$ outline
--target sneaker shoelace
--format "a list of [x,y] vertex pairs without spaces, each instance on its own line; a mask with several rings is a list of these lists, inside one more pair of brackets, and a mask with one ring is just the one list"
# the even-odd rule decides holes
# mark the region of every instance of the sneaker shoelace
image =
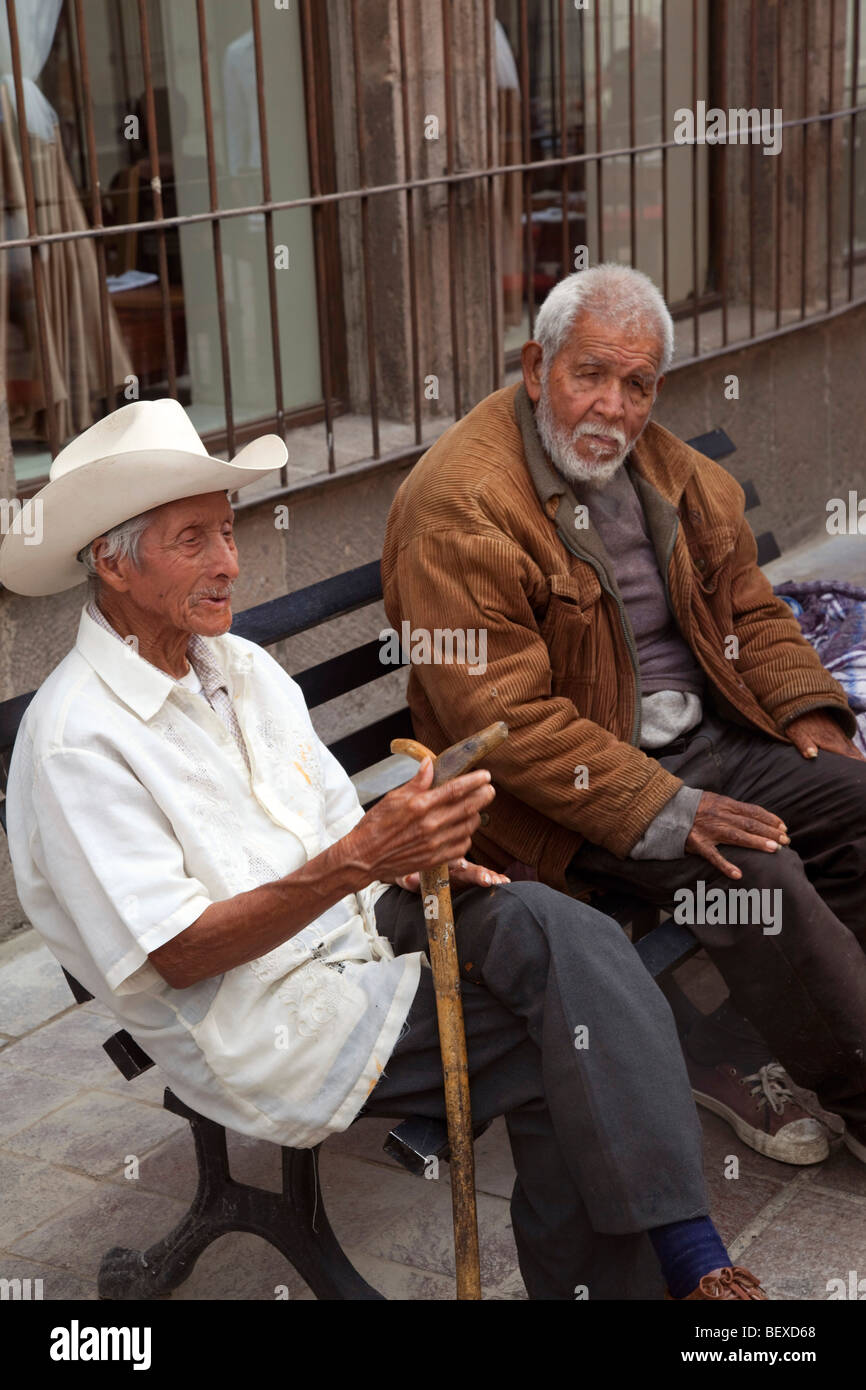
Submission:
[[757,1073],[744,1077],[744,1084],[755,1083],[751,1088],[751,1095],[757,1097],[758,1108],[764,1108],[768,1103],[776,1114],[782,1114],[786,1104],[793,1101],[793,1096],[786,1083],[786,1076],[783,1068],[779,1062],[772,1062],[761,1066]]

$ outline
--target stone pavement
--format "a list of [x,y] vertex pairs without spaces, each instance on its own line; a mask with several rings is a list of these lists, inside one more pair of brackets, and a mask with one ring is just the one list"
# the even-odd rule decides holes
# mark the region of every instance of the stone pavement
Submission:
[[[100,1047],[114,1029],[110,1013],[97,1003],[74,1006],[58,965],[31,931],[0,946],[0,1278],[42,1279],[44,1299],[95,1298],[99,1259],[113,1244],[143,1248],[166,1233],[184,1212],[196,1189],[192,1140],[185,1122],[160,1108],[163,1083],[155,1069],[127,1084]],[[826,1299],[829,1279],[866,1278],[866,1170],[835,1140],[831,1157],[820,1165],[799,1170],[762,1157],[743,1146],[721,1120],[702,1113],[706,1170],[714,1217],[735,1259],[757,1270],[774,1299]],[[388,1123],[368,1118],[327,1142],[320,1157],[324,1202],[338,1238],[361,1273],[390,1299],[432,1300],[454,1298],[448,1169],[444,1164],[438,1182],[411,1177],[381,1151]],[[276,1286],[285,1285],[292,1300],[313,1296],[273,1247],[251,1235],[224,1236],[205,1253],[174,1299],[274,1299]],[[486,1299],[524,1298],[509,1218],[509,1197],[514,1175],[504,1124],[498,1120],[477,1144],[482,1275]],[[279,1151],[274,1145],[233,1135],[228,1142],[237,1179],[279,1189]],[[714,968],[697,958],[680,972],[681,981],[700,1007],[712,1007],[720,993]],[[732,1154],[739,1160],[739,1177],[726,1177]],[[133,1157],[138,1160],[138,1178],[126,1177]]]

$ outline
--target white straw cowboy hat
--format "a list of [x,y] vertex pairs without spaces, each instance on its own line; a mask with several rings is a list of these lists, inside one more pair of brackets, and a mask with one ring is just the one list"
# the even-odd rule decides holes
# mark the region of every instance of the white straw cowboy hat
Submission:
[[230,463],[209,456],[185,410],[176,400],[166,398],[153,401],[140,401],[124,406],[90,427],[59,453],[51,465],[48,484],[24,505],[0,548],[0,583],[12,591],[35,597],[60,592],[80,583],[88,576],[76,555],[86,544],[127,519],[171,501],[221,490],[235,491],[282,467],[287,457],[286,445],[277,435],[266,435],[249,442]]

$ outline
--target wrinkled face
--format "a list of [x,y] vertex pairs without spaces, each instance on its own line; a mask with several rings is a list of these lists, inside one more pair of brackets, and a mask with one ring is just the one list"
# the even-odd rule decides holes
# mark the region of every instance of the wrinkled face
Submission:
[[585,312],[578,316],[567,340],[547,369],[542,366],[540,346],[528,343],[524,351],[524,377],[528,393],[536,405],[536,421],[541,439],[555,466],[569,481],[603,485],[616,473],[649,420],[656,393],[664,378],[658,376],[663,344],[655,328],[625,330]]
[[240,570],[233,535],[233,513],[226,493],[220,491],[168,503],[158,508],[139,541],[138,569],[128,560],[122,563],[125,595],[135,606],[152,617],[154,626],[169,627],[206,636],[218,636],[229,630],[232,619],[230,593]]

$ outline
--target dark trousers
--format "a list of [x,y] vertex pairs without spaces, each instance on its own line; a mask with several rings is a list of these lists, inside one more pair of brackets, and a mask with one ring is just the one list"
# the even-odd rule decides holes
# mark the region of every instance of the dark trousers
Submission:
[[[521,1272],[531,1299],[573,1299],[584,1285],[590,1298],[617,1299],[661,1297],[660,1273],[645,1232],[653,1227],[707,1213],[699,1127],[670,1009],[618,925],[606,916],[543,885],[532,882],[465,891],[454,899],[474,1125],[505,1114],[517,1176],[510,1207]],[[362,1113],[394,1117],[417,1114],[443,1119],[445,1111],[432,974],[425,968],[406,1027]],[[420,896],[393,886],[376,904],[377,927],[399,954],[426,948],[426,933]]]
[[572,861],[569,872],[582,883],[628,890],[668,910],[676,909],[676,891],[704,882],[705,888],[781,889],[781,931],[765,934],[762,924],[694,922],[689,924],[728,984],[732,1004],[752,1024],[797,1083],[816,1092],[823,1106],[854,1124],[866,1124],[866,762],[823,751],[809,761],[794,748],[710,715],[660,762],[688,785],[762,806],[783,818],[792,843],[772,853],[723,845],[723,855],[742,870],[741,880],[729,880],[700,856],[688,855],[675,861],[622,861],[599,847],[584,843]]

